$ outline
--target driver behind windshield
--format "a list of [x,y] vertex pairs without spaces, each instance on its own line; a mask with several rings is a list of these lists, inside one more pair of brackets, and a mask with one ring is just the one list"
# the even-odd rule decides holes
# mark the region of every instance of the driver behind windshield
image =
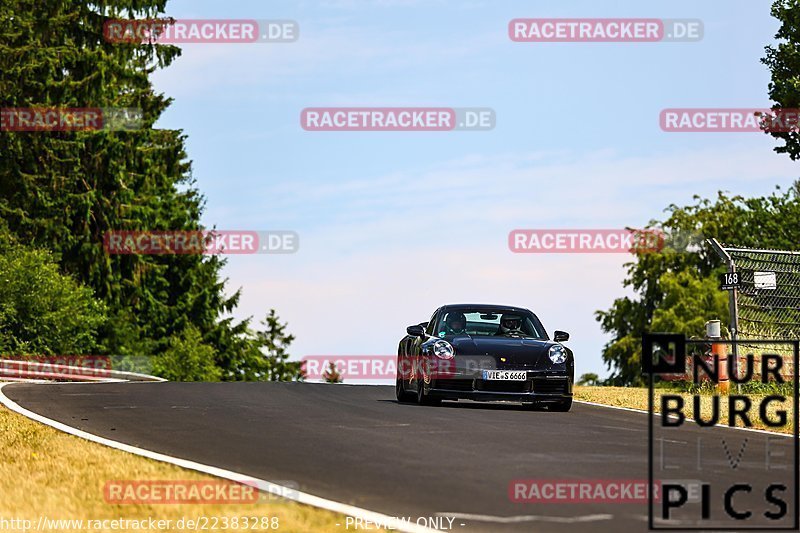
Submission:
[[445,322],[449,335],[456,335],[465,333],[466,329],[466,318],[464,314],[460,312],[452,312],[448,314]]
[[523,335],[522,326],[522,318],[516,315],[509,315],[505,314],[501,316],[500,325],[496,334],[498,336]]

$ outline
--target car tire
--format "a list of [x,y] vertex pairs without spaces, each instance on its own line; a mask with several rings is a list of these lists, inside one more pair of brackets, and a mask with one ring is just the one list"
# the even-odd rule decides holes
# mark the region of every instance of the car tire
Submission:
[[396,398],[399,403],[409,403],[414,401],[414,395],[411,393],[405,390],[404,380],[397,376],[396,383]]
[[433,398],[425,392],[424,380],[417,380],[417,402],[419,405],[430,406],[435,406],[441,404],[441,399]]
[[569,398],[560,402],[552,404],[548,407],[550,411],[559,412],[566,412],[570,411],[573,402],[572,398]]

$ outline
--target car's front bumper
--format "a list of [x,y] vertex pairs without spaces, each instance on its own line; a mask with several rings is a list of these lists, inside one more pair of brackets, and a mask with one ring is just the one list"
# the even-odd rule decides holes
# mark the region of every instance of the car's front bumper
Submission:
[[529,403],[541,403],[560,402],[573,396],[572,381],[568,375],[562,374],[543,374],[529,371],[526,381],[509,381],[485,380],[480,377],[472,375],[452,376],[445,378],[431,380],[430,386],[427,390],[429,396],[444,399],[467,399],[481,401],[513,401]]

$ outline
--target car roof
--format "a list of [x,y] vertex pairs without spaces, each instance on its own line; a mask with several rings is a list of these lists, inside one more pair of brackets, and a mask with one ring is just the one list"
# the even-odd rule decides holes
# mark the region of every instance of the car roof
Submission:
[[440,310],[449,310],[461,308],[467,308],[479,310],[499,310],[517,312],[533,312],[528,309],[514,306],[504,305],[482,304],[448,304],[440,307]]

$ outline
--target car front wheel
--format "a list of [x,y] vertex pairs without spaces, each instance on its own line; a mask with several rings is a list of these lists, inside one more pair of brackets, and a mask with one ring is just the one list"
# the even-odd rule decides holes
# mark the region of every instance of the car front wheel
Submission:
[[396,397],[398,402],[403,403],[408,403],[414,401],[414,395],[405,390],[405,386],[403,378],[398,377],[396,380]]
[[441,404],[441,399],[436,398],[432,398],[425,390],[424,379],[417,379],[417,404],[422,405],[432,406]]

